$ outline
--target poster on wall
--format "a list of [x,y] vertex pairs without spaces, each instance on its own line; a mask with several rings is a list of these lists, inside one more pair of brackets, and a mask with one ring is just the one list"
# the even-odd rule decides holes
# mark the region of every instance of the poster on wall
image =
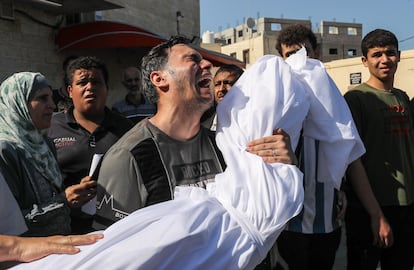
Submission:
[[358,73],[350,73],[350,84],[353,85],[358,85],[362,83],[362,77],[361,72],[356,72]]

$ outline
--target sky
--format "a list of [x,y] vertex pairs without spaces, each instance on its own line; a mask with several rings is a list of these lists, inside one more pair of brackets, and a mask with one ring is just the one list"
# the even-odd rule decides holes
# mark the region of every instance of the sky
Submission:
[[373,29],[380,28],[390,30],[396,35],[399,42],[400,50],[409,50],[414,49],[414,0],[394,0],[390,1],[382,0],[295,0],[291,1],[287,0],[282,1],[278,0],[200,0],[200,32],[201,36],[206,31],[216,32],[242,24],[248,17],[257,18],[263,17],[293,19],[311,20],[312,28],[319,27],[320,21],[330,21],[356,23],[362,23],[363,36]]

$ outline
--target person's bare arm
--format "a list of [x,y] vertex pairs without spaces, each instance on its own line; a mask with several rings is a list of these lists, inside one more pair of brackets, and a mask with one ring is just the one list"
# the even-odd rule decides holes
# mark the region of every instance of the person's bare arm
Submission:
[[90,234],[88,235],[53,236],[45,237],[20,237],[16,236],[0,235],[0,262],[10,261],[29,262],[40,259],[51,254],[76,254],[81,250],[75,246],[93,244],[98,240],[103,238],[103,234]]
[[273,132],[273,135],[254,140],[248,144],[247,149],[248,152],[255,154],[263,158],[264,161],[268,163],[273,163],[277,162],[287,164],[297,164],[297,159],[294,152],[291,147],[290,136],[286,132],[279,128]]
[[368,213],[371,219],[371,227],[373,235],[373,244],[379,247],[390,247],[393,243],[393,233],[391,228],[388,222],[384,216],[382,211],[374,195],[372,190],[364,167],[361,160],[357,159],[348,166],[347,173],[347,178],[351,183],[354,190],[357,196]]

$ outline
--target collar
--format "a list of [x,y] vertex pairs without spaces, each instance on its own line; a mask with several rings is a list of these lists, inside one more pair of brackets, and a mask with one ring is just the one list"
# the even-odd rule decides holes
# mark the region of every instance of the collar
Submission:
[[[115,120],[111,111],[109,108],[105,107],[104,111],[105,115],[104,114],[104,119],[100,125],[98,126],[106,129],[111,127],[116,126],[116,120]],[[76,120],[74,117],[73,110],[74,110],[74,106],[71,106],[65,114],[66,116],[66,121],[69,126],[76,127],[81,127],[81,126]]]

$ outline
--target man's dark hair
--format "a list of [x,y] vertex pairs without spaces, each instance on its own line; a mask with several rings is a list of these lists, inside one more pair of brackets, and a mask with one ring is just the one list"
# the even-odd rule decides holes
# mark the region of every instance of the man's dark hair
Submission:
[[398,51],[398,41],[395,35],[391,32],[387,30],[381,29],[376,29],[365,35],[365,36],[362,40],[361,44],[361,48],[363,56],[367,57],[368,50],[372,48],[379,47],[383,47],[391,45],[391,46],[395,46]]
[[289,46],[300,44],[307,40],[309,41],[311,45],[313,50],[316,50],[317,46],[317,40],[315,35],[310,28],[302,24],[294,24],[282,29],[279,33],[276,43],[276,49],[282,57],[282,44]]
[[180,36],[175,36],[168,40],[152,48],[147,55],[142,58],[141,65],[141,70],[142,90],[144,94],[152,104],[157,104],[159,97],[155,87],[151,81],[150,76],[152,71],[158,70],[162,70],[165,66],[167,64],[170,51],[170,48],[178,44],[190,44],[190,39]]
[[236,78],[236,81],[243,73],[244,72],[242,68],[238,67],[237,65],[231,64],[227,64],[222,66],[216,71],[215,76],[220,73],[224,72],[228,72]]
[[108,85],[108,71],[106,66],[103,61],[102,61],[96,57],[90,56],[86,56],[82,57],[79,57],[71,61],[70,62],[66,70],[67,78],[70,86],[73,82],[73,76],[75,71],[81,69],[91,70],[93,68],[99,69],[102,73],[104,78],[105,84]]
[[70,84],[69,81],[66,70],[71,61],[72,61],[79,57],[73,55],[69,55],[71,56],[66,57],[62,63],[62,70],[64,71],[64,75],[63,82],[66,90],[69,85]]

